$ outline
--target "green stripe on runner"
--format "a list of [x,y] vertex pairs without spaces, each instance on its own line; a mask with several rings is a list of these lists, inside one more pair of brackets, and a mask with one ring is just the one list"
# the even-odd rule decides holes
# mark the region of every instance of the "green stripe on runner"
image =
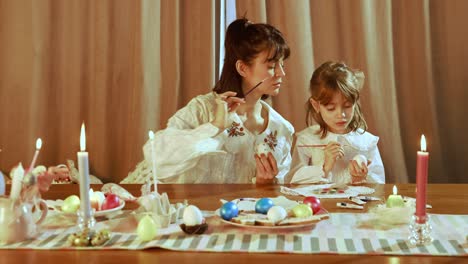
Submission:
[[443,246],[439,240],[435,240],[434,239],[433,244],[438,251],[439,253],[444,254],[448,253],[446,249]]
[[261,235],[260,236],[259,250],[266,250],[267,246],[268,239],[268,235],[263,234]]
[[110,236],[112,237],[107,241],[106,242],[103,246],[104,247],[111,247],[123,236],[119,234],[117,235]]
[[173,247],[175,247],[179,248],[181,245],[185,237],[186,236],[180,235],[178,236],[177,237],[173,244]]
[[199,243],[200,243],[202,237],[200,236],[196,236],[191,242],[188,248],[189,249],[195,249],[197,248]]
[[362,243],[364,248],[367,253],[371,252],[375,252],[375,250],[373,248],[372,244],[369,239],[362,239]]
[[233,234],[229,234],[228,236],[227,234],[226,240],[224,244],[223,250],[228,251],[232,249],[233,241],[234,243],[235,235]]
[[137,248],[139,248],[140,249],[145,247],[146,245],[147,244],[151,241],[141,241]]
[[319,239],[315,237],[313,237],[310,239],[311,245],[311,251],[314,252],[319,252],[320,250]]
[[464,251],[463,246],[458,243],[458,241],[454,240],[449,240],[449,242],[452,246],[457,252],[459,254],[466,254],[465,249]]
[[429,253],[429,251],[426,247],[425,245],[419,245],[421,246],[417,246],[418,250],[422,253]]
[[122,243],[122,247],[123,246],[127,247],[128,246],[132,243],[134,242],[137,237],[137,235],[130,235],[127,239],[127,240]]
[[392,249],[387,239],[379,239],[379,242],[381,246],[383,251],[386,252],[392,251]]
[[214,248],[214,246],[215,246],[218,239],[218,235],[213,235],[215,236],[211,236],[207,244],[206,248]]
[[280,251],[284,251],[285,241],[285,235],[277,235],[276,238],[276,250]]
[[293,238],[293,249],[294,251],[298,251],[301,252],[302,250],[302,237],[295,235]]
[[65,246],[63,245],[66,244],[68,239],[70,235],[71,234],[64,234],[64,236],[60,239],[52,246],[53,248]]
[[20,247],[24,247],[30,244],[36,240],[34,239],[27,239],[29,240],[22,241],[19,245]]
[[44,240],[39,243],[38,246],[41,247],[45,245],[50,242],[58,236],[58,234],[53,234],[51,235]]
[[405,253],[410,253],[409,247],[408,246],[407,241],[403,240],[397,240],[397,244],[401,250]]
[[350,252],[356,252],[356,247],[355,249],[354,241],[351,239],[344,239],[347,251]]
[[248,250],[249,248],[251,237],[251,235],[249,234],[247,234],[243,236],[242,240],[241,249],[244,250]]
[[337,247],[336,240],[335,238],[329,238],[327,239],[328,243],[328,247],[330,251],[336,252],[338,251]]

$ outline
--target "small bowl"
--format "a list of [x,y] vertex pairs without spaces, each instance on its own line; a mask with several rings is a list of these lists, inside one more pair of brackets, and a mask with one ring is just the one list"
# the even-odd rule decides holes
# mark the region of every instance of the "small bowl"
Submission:
[[202,234],[208,229],[208,225],[207,223],[203,223],[198,225],[192,226],[186,226],[185,224],[181,224],[180,227],[185,233],[190,234]]

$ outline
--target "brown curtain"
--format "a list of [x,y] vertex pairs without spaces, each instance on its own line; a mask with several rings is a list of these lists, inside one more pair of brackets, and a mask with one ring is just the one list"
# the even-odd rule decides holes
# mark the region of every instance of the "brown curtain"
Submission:
[[44,143],[38,163],[50,166],[74,159],[79,148],[80,124],[85,121],[87,132],[87,147],[90,157],[91,173],[106,181],[121,181],[142,159],[142,146],[147,139],[147,131],[159,129],[173,113],[195,95],[209,91],[214,83],[214,27],[215,1],[129,0],[114,1],[72,0],[68,1],[0,0],[0,150],[0,168],[7,173],[19,160],[28,165],[33,155],[36,138],[41,137]]
[[237,0],[237,16],[245,15],[254,22],[268,22],[278,27],[286,36],[292,49],[292,56],[286,64],[287,82],[281,93],[273,101],[273,105],[300,131],[305,127],[303,102],[309,97],[308,82],[315,67],[328,60],[339,60],[347,62],[351,67],[362,69],[366,75],[366,82],[362,95],[363,110],[371,132],[381,137],[379,145],[385,166],[387,182],[415,182],[416,153],[419,149],[421,133],[426,135],[430,156],[429,182],[468,182],[464,174],[468,160],[468,141],[464,135],[468,126],[463,103],[468,99],[468,93],[464,86],[468,76],[461,71],[467,68],[468,53],[463,44],[468,28],[463,26],[465,15],[462,10],[468,10],[468,2],[462,0],[454,1],[430,1],[426,0],[406,1],[342,1],[315,0],[300,1],[274,0],[267,1]]
[[[44,143],[38,163],[50,166],[74,159],[79,148],[79,130],[82,121],[87,127],[87,149],[90,153],[91,173],[106,181],[119,182],[142,158],[142,147],[149,129],[157,130],[164,127],[169,117],[193,97],[211,90],[217,77],[219,1],[127,0],[114,1],[70,0],[0,0],[0,169],[7,173],[19,160],[28,165],[32,157],[36,138],[41,137]],[[236,0],[237,16],[246,15],[251,21],[272,23],[284,32],[292,48],[292,55],[287,64],[287,82],[279,95],[273,99],[273,106],[300,131],[306,126],[304,104],[309,96],[308,83],[313,70],[325,60],[342,60],[366,73],[366,84],[361,98],[370,132],[381,137],[379,145],[386,169],[388,182],[414,182],[416,153],[422,133],[426,134],[430,156],[430,182],[468,182],[464,176],[468,162],[468,141],[464,134],[468,127],[464,104],[468,96],[467,84],[468,52],[464,44],[468,29],[464,24],[468,2],[463,0],[368,1],[310,0]]]

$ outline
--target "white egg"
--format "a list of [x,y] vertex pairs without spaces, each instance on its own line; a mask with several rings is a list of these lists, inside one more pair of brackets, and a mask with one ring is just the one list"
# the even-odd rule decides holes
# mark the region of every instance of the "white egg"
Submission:
[[352,158],[357,162],[359,167],[361,167],[361,165],[362,163],[367,164],[367,159],[364,155],[360,154],[357,155]]
[[267,215],[268,219],[276,223],[277,222],[278,222],[285,219],[287,217],[287,213],[285,209],[283,207],[279,206],[273,206],[268,210]]
[[203,216],[199,208],[193,205],[188,205],[190,206],[186,207],[183,213],[183,220],[186,226],[193,226],[202,224],[203,220]]
[[256,147],[255,152],[259,155],[263,154],[267,155],[270,151],[270,150],[269,146],[265,143],[260,143],[262,144],[257,144]]

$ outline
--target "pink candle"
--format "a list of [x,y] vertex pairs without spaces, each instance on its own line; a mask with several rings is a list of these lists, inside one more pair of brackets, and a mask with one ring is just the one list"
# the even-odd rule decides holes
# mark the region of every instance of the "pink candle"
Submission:
[[426,150],[426,141],[424,135],[422,135],[421,140],[421,151],[417,152],[416,190],[416,211],[415,215],[417,216],[417,223],[426,223],[426,190],[427,184],[428,166],[429,154]]

